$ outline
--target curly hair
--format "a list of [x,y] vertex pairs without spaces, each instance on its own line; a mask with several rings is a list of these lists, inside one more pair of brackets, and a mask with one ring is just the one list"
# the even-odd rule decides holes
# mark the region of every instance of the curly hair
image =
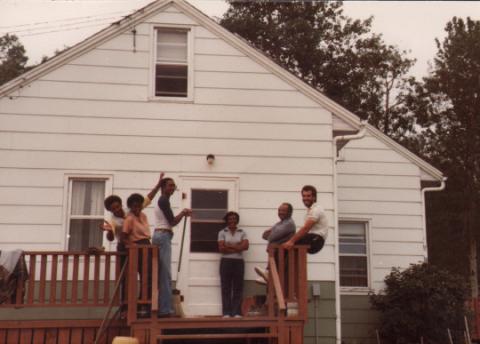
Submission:
[[144,198],[141,194],[135,193],[134,193],[130,195],[127,200],[127,206],[130,210],[135,203],[143,204],[144,200]]
[[122,201],[120,197],[116,195],[109,195],[104,201],[104,206],[106,210],[111,211],[111,206],[112,208],[113,203],[117,202],[121,205],[122,205]]

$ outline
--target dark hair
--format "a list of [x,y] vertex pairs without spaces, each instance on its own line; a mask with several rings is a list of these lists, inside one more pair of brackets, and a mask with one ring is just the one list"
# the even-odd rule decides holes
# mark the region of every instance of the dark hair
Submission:
[[314,199],[316,203],[317,197],[317,191],[315,187],[311,185],[304,185],[301,191],[302,193],[306,191],[310,191],[312,194],[314,198]]
[[291,204],[287,202],[285,202],[281,204],[287,206],[287,218],[290,218],[291,217],[293,212],[293,208]]
[[111,207],[113,203],[117,202],[121,204],[119,205],[122,205],[122,201],[120,197],[116,195],[109,195],[104,201],[104,205],[106,210],[111,211]]
[[163,178],[160,182],[160,188],[163,190],[164,189],[168,182],[169,181],[175,182],[174,181],[172,178],[168,177],[167,178]]
[[144,200],[144,198],[141,194],[135,193],[134,193],[130,195],[127,200],[127,205],[129,209],[136,203],[138,203],[143,204]]
[[240,217],[238,213],[233,211],[228,211],[230,212],[227,212],[223,218],[224,222],[227,223],[228,217],[233,215],[234,216],[236,217],[236,223],[238,224],[240,220]]

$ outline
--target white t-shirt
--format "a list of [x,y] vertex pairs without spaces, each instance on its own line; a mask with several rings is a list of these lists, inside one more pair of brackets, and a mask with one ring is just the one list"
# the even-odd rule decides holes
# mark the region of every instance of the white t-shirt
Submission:
[[311,207],[307,209],[307,214],[306,212],[305,220],[310,219],[314,221],[315,223],[308,233],[319,235],[325,240],[326,240],[328,233],[328,222],[323,208],[319,204],[314,203]]

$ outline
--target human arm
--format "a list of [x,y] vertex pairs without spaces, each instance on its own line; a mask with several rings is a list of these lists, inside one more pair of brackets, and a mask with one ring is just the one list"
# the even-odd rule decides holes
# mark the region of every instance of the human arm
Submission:
[[271,235],[272,229],[272,228],[269,229],[264,231],[262,235],[262,237],[264,240],[268,240],[270,235]]
[[283,244],[281,246],[285,249],[291,249],[296,242],[307,234],[317,221],[313,218],[307,218],[307,219],[304,224],[293,236],[293,237]]
[[271,230],[271,233],[268,238],[269,243],[272,243],[277,244],[285,241],[290,238],[294,235],[296,229],[294,221],[290,218],[289,218],[274,225]]
[[124,243],[128,243],[128,238],[133,229],[133,219],[131,216],[127,216],[123,223],[122,231],[120,233],[119,238],[120,242]]
[[171,208],[169,200],[165,197],[161,197],[158,201],[158,205],[160,209],[169,223],[172,227],[176,225],[180,222],[183,217],[186,217],[191,215],[191,210],[189,209],[183,209],[180,213],[175,216],[174,215]]
[[163,178],[164,174],[164,172],[161,172],[160,175],[159,179],[157,183],[148,194],[145,198],[142,207],[142,209],[146,208],[151,202],[153,200],[160,189],[161,182]]
[[103,220],[103,223],[99,225],[100,229],[107,232],[106,233],[107,240],[112,241],[113,241],[115,237],[114,232],[114,228],[115,228],[113,223],[106,220]]

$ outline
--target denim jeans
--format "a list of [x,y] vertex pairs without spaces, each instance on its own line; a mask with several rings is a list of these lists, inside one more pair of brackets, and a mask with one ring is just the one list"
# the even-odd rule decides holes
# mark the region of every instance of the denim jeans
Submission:
[[172,305],[171,269],[171,241],[173,236],[173,232],[163,231],[155,231],[151,242],[159,248],[158,267],[158,287],[159,291],[158,304],[158,313],[163,315],[170,314],[174,312]]

